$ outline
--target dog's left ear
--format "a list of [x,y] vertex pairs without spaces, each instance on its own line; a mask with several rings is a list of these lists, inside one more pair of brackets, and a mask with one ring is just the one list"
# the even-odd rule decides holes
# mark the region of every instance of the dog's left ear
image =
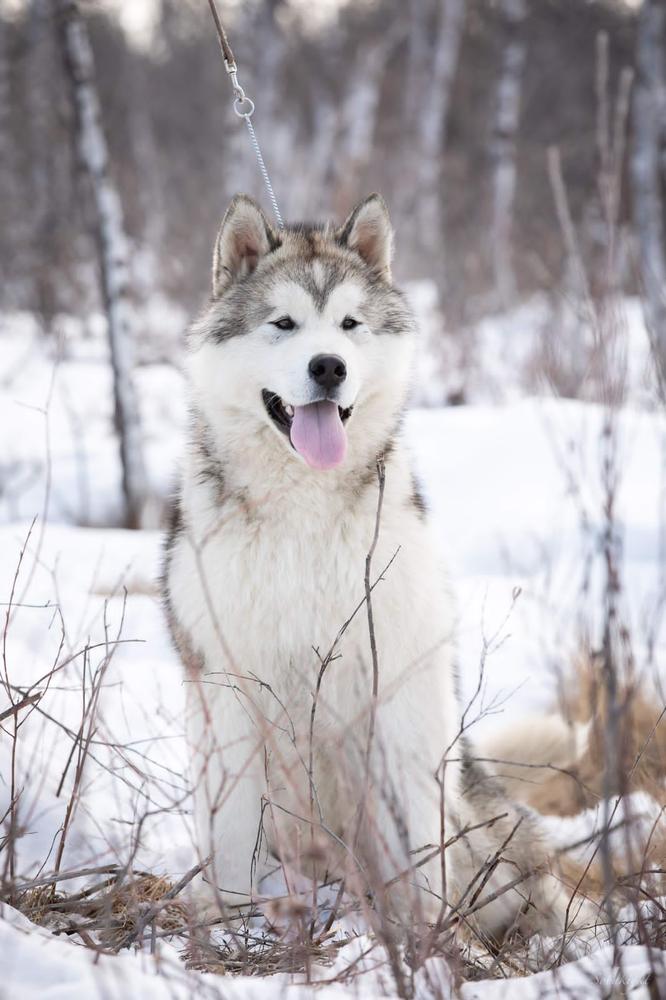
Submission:
[[236,195],[232,200],[224,217],[215,245],[213,263],[213,296],[218,297],[236,280],[254,271],[261,257],[279,244],[279,240],[256,201],[245,195]]
[[391,264],[393,253],[393,232],[386,204],[381,195],[375,193],[356,206],[337,234],[338,242],[357,252],[362,259],[387,280],[391,281]]

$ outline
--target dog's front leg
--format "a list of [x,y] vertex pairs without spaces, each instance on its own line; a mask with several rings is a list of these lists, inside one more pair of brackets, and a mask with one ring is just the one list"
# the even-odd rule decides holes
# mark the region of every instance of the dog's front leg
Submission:
[[238,905],[249,901],[266,869],[266,846],[263,834],[264,746],[261,731],[238,691],[228,685],[206,682],[205,676],[192,683],[188,690],[187,734],[191,752],[195,823],[198,850],[201,860],[207,859],[205,877],[217,905]]
[[382,903],[398,918],[434,922],[440,913],[442,902],[442,863],[439,848],[442,817],[440,783],[436,775],[440,754],[438,734],[442,731],[441,711],[436,720],[424,720],[424,726],[411,722],[411,708],[415,702],[423,706],[422,715],[428,713],[428,704],[421,695],[413,697],[414,692],[403,691],[402,696],[378,706],[375,730],[371,746],[359,747],[362,764],[356,766],[355,799],[359,802],[358,813],[359,819],[358,854],[364,869],[364,879],[375,900]]

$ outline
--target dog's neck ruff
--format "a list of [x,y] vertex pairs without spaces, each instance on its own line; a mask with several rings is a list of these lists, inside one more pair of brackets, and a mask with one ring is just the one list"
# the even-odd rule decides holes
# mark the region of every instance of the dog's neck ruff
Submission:
[[212,429],[200,414],[195,423],[192,453],[186,470],[183,495],[187,505],[214,518],[241,509],[251,522],[286,516],[325,518],[325,511],[336,519],[351,510],[366,492],[376,490],[378,460],[390,458],[390,485],[386,495],[409,493],[411,480],[408,457],[400,445],[398,428],[390,437],[359,454],[358,442],[353,443],[345,460],[338,467],[322,471],[311,467],[294,454],[290,455],[270,427],[262,427],[252,435],[253,441],[247,446],[229,433],[216,442]]

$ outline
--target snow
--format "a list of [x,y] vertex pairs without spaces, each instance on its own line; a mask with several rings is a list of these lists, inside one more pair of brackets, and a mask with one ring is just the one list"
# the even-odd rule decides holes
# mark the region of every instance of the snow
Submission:
[[[3,955],[3,980],[7,994],[27,1000],[69,1000],[75,995],[84,998],[101,995],[113,1000],[134,996],[154,1000],[192,996],[195,986],[201,987],[200,977],[186,976],[175,955],[162,954],[160,965],[144,955],[124,954],[119,960],[102,957],[97,961],[94,953],[66,942],[35,926],[15,910],[3,905],[0,909],[0,948]],[[221,995],[211,989],[211,996]]]
[[[70,658],[35,708],[20,715],[16,784],[22,788],[20,819],[27,831],[18,844],[17,870],[22,880],[51,869],[74,776],[70,737],[82,724],[81,684],[104,674],[98,724],[64,851],[62,869],[126,861],[133,849],[137,867],[177,878],[195,862],[182,731],[184,681],[168,638],[157,591],[161,539],[159,531],[126,532],[117,528],[121,488],[116,444],[112,432],[112,391],[103,327],[93,322],[85,333],[63,319],[58,345],[41,340],[28,316],[13,316],[1,323],[0,424],[0,591],[6,604],[14,586],[14,606],[6,636],[7,676],[22,690],[47,673],[57,656]],[[457,596],[459,615],[459,661],[464,699],[473,698],[483,660],[484,684],[476,703],[481,727],[504,726],[526,709],[548,709],[580,643],[582,624],[597,635],[604,501],[600,447],[605,415],[599,404],[526,396],[518,371],[497,349],[488,366],[506,375],[501,396],[491,378],[478,378],[475,405],[439,409],[431,405],[444,399],[436,364],[422,363],[424,408],[411,410],[405,427]],[[145,997],[306,995],[285,976],[251,981],[186,972],[175,946],[161,941],[155,958],[144,951],[95,959],[90,950],[33,925],[10,907],[2,906],[0,930],[4,990],[13,997]],[[665,417],[651,408],[643,383],[644,357],[639,318],[629,301],[630,354],[638,388],[617,420],[621,476],[616,507],[622,532],[622,613],[630,630],[638,673],[645,683],[660,689],[665,637],[656,611],[662,587],[660,558]],[[606,946],[558,970],[515,980],[466,983],[457,994],[465,999],[608,995],[622,977],[630,997],[649,997],[650,961],[645,949],[628,943],[621,948],[621,970]],[[172,486],[186,418],[182,377],[175,367],[162,363],[141,365],[135,372],[155,517]],[[391,996],[394,990],[376,945],[365,971],[347,984],[322,987],[325,996]],[[567,820],[549,819],[553,841],[564,847],[599,828],[603,814],[595,809]],[[442,959],[431,959],[416,981],[418,998],[454,995],[450,970]],[[366,938],[352,939],[316,977],[324,983],[359,958]],[[662,807],[642,792],[631,804],[632,818],[649,830]],[[9,793],[10,740],[0,739],[0,815]],[[523,357],[529,356],[541,306],[524,306]],[[436,304],[426,288],[413,290],[423,312],[438,321]],[[506,318],[478,335],[499,346]],[[137,844],[133,818],[146,815]]]
[[[583,601],[586,605],[587,621],[595,625],[601,566],[597,549],[604,525],[599,445],[603,422],[603,409],[594,405],[532,398],[500,406],[480,406],[412,412],[408,424],[409,437],[459,600],[461,621],[459,631],[461,673],[467,695],[475,690],[483,635],[492,636],[510,614],[487,665],[489,694],[519,686],[510,709],[545,707],[553,702],[557,677],[550,665],[565,669],[582,638],[571,624],[579,618]],[[618,445],[622,475],[618,489],[617,510],[623,533],[626,607],[638,665],[647,665],[646,626],[659,591],[658,536],[662,481],[663,416],[625,408],[619,422]],[[589,593],[583,592],[590,570],[588,560],[592,560],[592,585]],[[511,642],[499,644],[502,634],[512,633]],[[512,610],[514,588],[522,591]],[[662,629],[657,633],[663,647]]]
[[[26,1000],[69,1000],[74,994],[84,1000],[102,996],[111,1000],[140,997],[144,1000],[179,1000],[195,996],[244,1000],[280,997],[290,1000],[303,997],[313,989],[288,982],[286,976],[221,978],[185,971],[174,948],[160,943],[155,955],[126,951],[114,957],[98,956],[90,950],[68,942],[36,926],[10,907],[0,904],[0,952],[3,956],[3,983],[6,995]],[[463,984],[455,994],[452,974],[443,959],[429,958],[415,977],[415,1000],[503,1000],[542,1000],[566,996],[579,998],[609,996],[623,988],[633,1000],[650,1000],[655,994],[649,985],[654,971],[663,971],[663,955],[640,946],[622,947],[619,966],[614,960],[612,946],[607,945],[584,959],[564,965],[553,972],[542,972],[528,977]],[[376,950],[360,969],[358,960],[373,946],[369,939],[361,936],[342,948],[333,967],[313,969],[312,981],[322,984],[317,995],[333,1000],[362,996],[363,1000],[375,1000],[397,996],[385,971],[382,975]],[[331,981],[351,967],[356,962],[357,978],[348,986]]]
[[[612,946],[606,946],[585,959],[562,966],[555,972],[542,972],[524,979],[513,979],[509,982],[504,981],[484,982],[474,985],[466,984],[461,991],[462,1000],[537,1000],[546,1000],[562,997],[574,997],[579,998],[618,995],[628,995],[637,1000],[648,1000],[652,995],[649,984],[652,970],[649,957],[645,948],[636,946],[623,948],[620,968],[614,966]],[[659,953],[653,956],[658,968],[662,967],[663,955]]]
[[[117,443],[111,432],[113,417],[112,379],[103,329],[95,325],[83,339],[78,324],[58,323],[61,337],[44,345],[23,315],[9,327],[18,334],[3,336],[3,369],[6,374],[1,383],[0,404],[3,449],[0,467],[2,486],[0,493],[0,520],[9,521],[29,519],[44,509],[45,484],[48,480],[48,519],[54,521],[93,525],[118,524],[121,511],[121,483]],[[141,411],[142,431],[152,495],[165,497],[173,481],[176,455],[185,415],[182,378],[174,367],[162,363],[137,367],[134,375]],[[20,421],[21,435],[14,432]]]

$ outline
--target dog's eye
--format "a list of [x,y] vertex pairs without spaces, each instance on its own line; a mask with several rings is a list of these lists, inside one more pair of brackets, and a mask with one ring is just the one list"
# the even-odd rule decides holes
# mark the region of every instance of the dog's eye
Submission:
[[343,330],[351,330],[359,326],[361,322],[348,315],[342,320],[341,326]]
[[285,316],[275,321],[272,321],[272,325],[283,331],[289,331],[295,329],[296,325],[292,318],[289,316]]

